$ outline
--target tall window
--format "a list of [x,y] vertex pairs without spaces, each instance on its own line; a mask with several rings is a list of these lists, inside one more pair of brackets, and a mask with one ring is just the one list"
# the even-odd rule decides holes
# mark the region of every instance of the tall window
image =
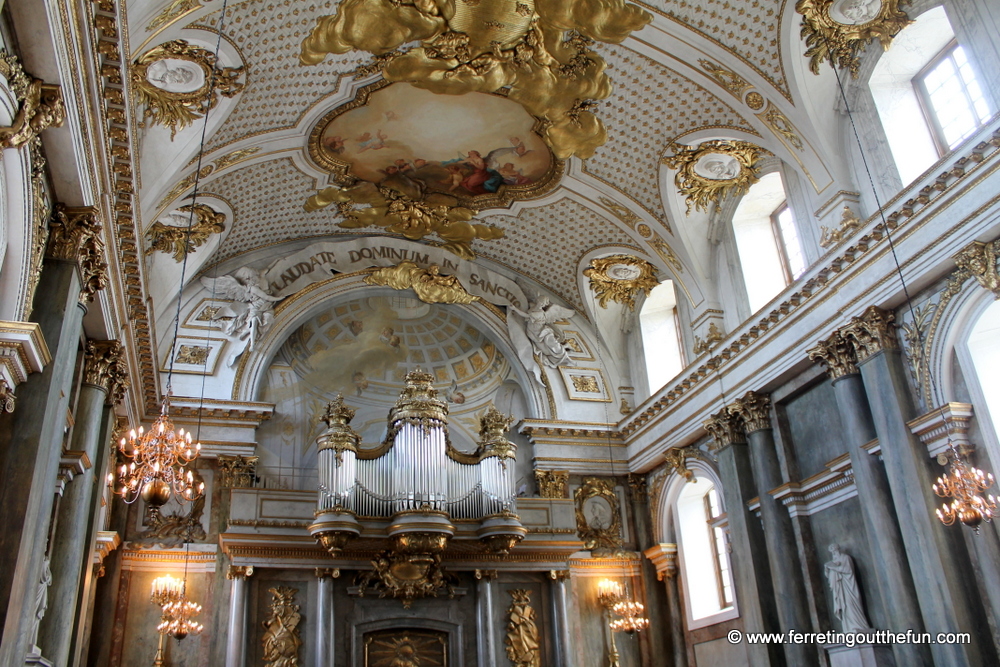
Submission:
[[639,318],[649,389],[652,394],[672,379],[681,371],[684,366],[677,323],[676,294],[672,281],[668,280],[654,288],[644,302]]
[[726,515],[722,513],[718,493],[712,481],[701,476],[696,476],[694,482],[685,483],[676,503],[676,516],[679,535],[679,547],[690,620],[698,626],[704,625],[704,618],[713,622],[720,620],[709,618],[734,609],[734,595],[726,532]]
[[786,196],[780,173],[774,172],[765,175],[748,190],[734,213],[732,224],[751,311],[755,312],[766,304],[792,281],[804,272],[806,265],[793,214],[786,202]]
[[988,106],[963,48],[952,42],[918,74],[914,81],[940,153],[943,154],[956,147],[960,142],[968,137],[990,117]]

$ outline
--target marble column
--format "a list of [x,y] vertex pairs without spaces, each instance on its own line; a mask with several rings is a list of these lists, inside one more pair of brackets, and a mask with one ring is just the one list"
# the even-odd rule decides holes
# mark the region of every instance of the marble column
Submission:
[[[664,589],[657,583],[655,567],[648,559],[640,559],[642,594],[641,600],[646,604],[646,615],[650,623],[648,632],[643,632],[638,635],[642,664],[654,666],[662,663],[662,656],[669,654],[668,642],[670,635],[667,631],[668,621],[663,617],[667,602]],[[635,529],[635,540],[639,550],[643,551],[656,543],[653,536],[652,518],[649,506],[649,496],[645,475],[629,474],[627,478],[628,492],[632,510],[631,515]]]
[[475,575],[477,582],[477,617],[476,615],[478,641],[477,646],[478,666],[483,667],[496,667],[496,653],[497,649],[495,628],[493,623],[494,591],[493,581],[497,575],[496,570],[476,570]]
[[334,652],[335,632],[333,594],[333,579],[339,577],[340,573],[339,569],[316,568],[315,572],[318,582],[317,609],[316,613],[317,625],[315,656],[315,667],[334,667]]
[[40,589],[56,480],[85,307],[79,300],[81,280],[74,260],[49,257],[44,262],[37,291],[38,297],[32,316],[38,322],[54,361],[40,373],[30,376],[18,389],[17,412],[0,418],[0,479],[22,481],[0,485],[0,523],[4,528],[0,535],[0,601],[5,602],[3,635],[0,641],[0,665],[22,665],[35,636],[36,620],[36,598]]
[[556,658],[555,667],[576,667],[573,658],[573,653],[570,649],[571,645],[571,636],[569,623],[568,602],[568,588],[570,580],[570,572],[566,570],[551,570],[550,575],[551,585],[552,614],[554,625],[553,639],[555,646],[555,654]]
[[119,398],[126,375],[123,369],[122,346],[116,341],[88,342],[85,349],[83,382],[80,386],[72,438],[69,450],[83,460],[86,469],[67,484],[57,510],[56,526],[50,551],[50,567],[53,579],[49,592],[49,607],[41,624],[38,643],[44,656],[57,665],[67,665],[76,623],[82,579],[90,568],[91,508],[95,489],[100,489],[100,463],[107,455],[110,422],[113,416],[109,393]]
[[[883,464],[862,447],[876,438],[875,428],[853,347],[836,331],[832,336],[809,351],[809,359],[824,363],[832,382],[840,416],[845,432],[855,485],[859,496],[865,536],[871,550],[876,580],[889,630],[899,633],[911,629],[915,632],[924,632],[924,626],[900,528],[895,516],[894,504]],[[928,645],[896,643],[892,648],[897,665],[930,666],[932,662]]]
[[684,632],[685,624],[685,619],[681,601],[677,578],[677,545],[670,543],[659,543],[644,551],[644,555],[652,562],[655,567],[658,581],[663,582],[666,595],[666,604],[667,614],[666,623],[669,630],[671,663],[672,667],[687,667],[687,652]]
[[[771,579],[767,548],[761,523],[748,508],[748,503],[759,494],[754,482],[750,458],[742,421],[724,409],[704,422],[705,429],[713,436],[728,519],[730,539],[733,550],[732,564],[739,608],[745,632],[779,632],[779,622]],[[747,645],[747,652],[753,666],[786,665],[782,646],[776,644]]]
[[969,644],[933,644],[930,648],[936,666],[954,666],[999,664],[979,595],[975,588],[967,551],[959,529],[944,527],[935,516],[938,500],[931,488],[935,478],[926,448],[910,431],[906,423],[915,413],[897,343],[892,313],[871,306],[861,317],[855,317],[840,332],[854,349],[868,399],[911,572],[917,585],[916,591],[927,632],[970,632],[974,641]]
[[[769,397],[750,391],[730,406],[730,412],[742,420],[747,436],[755,481],[759,494],[759,506],[780,627],[782,631],[795,630],[805,631],[811,626],[802,567],[797,556],[795,532],[789,512],[769,491],[783,484],[770,415],[771,403]],[[785,644],[784,649],[788,665],[816,664],[819,660],[815,646],[803,644]]]
[[253,574],[254,566],[230,566],[226,577],[231,581],[229,617],[226,640],[226,658],[225,667],[245,667],[247,610],[247,579]]

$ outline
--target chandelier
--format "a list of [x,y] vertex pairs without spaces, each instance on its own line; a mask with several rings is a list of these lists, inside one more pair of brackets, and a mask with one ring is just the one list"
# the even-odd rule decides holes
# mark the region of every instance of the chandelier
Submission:
[[956,449],[951,447],[951,462],[949,472],[939,478],[932,488],[939,497],[952,499],[950,503],[946,503],[936,512],[939,519],[944,525],[951,526],[957,520],[979,532],[979,526],[983,521],[990,522],[997,508],[996,501],[993,495],[982,496],[983,492],[994,485],[994,476],[968,464]]
[[[192,436],[182,428],[176,431],[169,417],[169,395],[164,397],[161,413],[147,432],[142,428],[131,430],[127,439],[123,437],[120,442],[119,454],[123,462],[118,472],[119,488],[113,490],[127,503],[134,503],[140,496],[149,505],[162,506],[175,494],[180,501],[193,500],[204,492],[204,482],[195,485],[193,472],[185,467],[199,456],[201,448],[200,442],[192,445]],[[114,485],[115,473],[109,473],[109,484]]]
[[162,617],[157,629],[161,637],[168,634],[179,640],[184,638],[190,634],[200,634],[204,625],[192,619],[203,610],[200,604],[190,601],[186,597],[186,582],[175,578],[169,574],[155,579],[152,583],[151,602],[162,608]]
[[615,640],[615,632],[626,632],[630,634],[647,628],[649,624],[649,619],[643,616],[644,606],[640,603],[631,600],[620,583],[609,579],[603,579],[598,584],[598,600],[607,613],[610,632],[609,661],[609,667],[620,667],[619,656]]

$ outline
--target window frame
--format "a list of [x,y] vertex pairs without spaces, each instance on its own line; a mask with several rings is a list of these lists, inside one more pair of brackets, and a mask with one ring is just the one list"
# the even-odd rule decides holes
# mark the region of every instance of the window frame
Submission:
[[770,220],[772,232],[780,260],[782,271],[785,281],[786,286],[790,285],[794,280],[787,251],[787,247],[784,238],[778,217],[787,210],[791,210],[786,199],[771,213]]
[[[915,94],[939,157],[943,157],[952,151],[949,146],[939,119],[933,105],[925,80],[928,74],[948,58],[961,46],[955,37],[945,47],[917,72],[911,81]],[[979,123],[978,116],[964,80],[959,72],[958,79],[967,105],[977,123],[977,128],[983,127],[983,123]]]

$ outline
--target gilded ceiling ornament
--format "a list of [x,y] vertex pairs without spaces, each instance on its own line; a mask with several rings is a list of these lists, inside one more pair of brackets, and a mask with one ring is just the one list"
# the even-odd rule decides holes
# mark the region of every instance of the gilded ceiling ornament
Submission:
[[[174,186],[160,201],[156,207],[161,207],[183,194],[194,185],[196,178],[196,174],[192,173],[185,177]],[[204,178],[211,174],[215,171],[215,166],[211,164],[202,167],[198,173],[197,178]]]
[[558,471],[536,470],[534,471],[540,497],[551,499],[565,499],[569,497],[569,471]]
[[667,475],[674,472],[682,477],[688,482],[694,482],[694,472],[687,468],[686,464],[686,460],[693,449],[689,447],[679,448],[675,447],[668,450],[664,456],[666,463]]
[[831,230],[824,226],[821,226],[821,234],[820,245],[825,248],[835,245],[840,242],[861,227],[863,223],[851,209],[849,205],[844,205],[842,213],[842,219],[838,228]]
[[719,203],[720,197],[743,195],[750,186],[758,181],[757,164],[760,158],[771,153],[749,142],[724,140],[710,140],[693,147],[673,144],[670,148],[675,154],[663,157],[661,161],[670,168],[678,170],[674,178],[678,191],[686,198],[688,214],[693,206],[698,210],[707,210],[709,203]]
[[476,257],[471,247],[473,239],[492,240],[504,237],[503,230],[495,226],[471,222],[477,211],[459,206],[457,198],[441,194],[428,194],[420,202],[410,198],[396,190],[365,182],[350,188],[329,187],[310,197],[305,204],[306,211],[314,211],[336,203],[339,211],[346,219],[337,226],[347,229],[356,229],[372,226],[380,227],[411,240],[419,240],[433,233],[446,242],[441,246],[466,260]]
[[328,54],[340,54],[356,49],[382,56],[415,41],[420,43],[384,63],[382,77],[391,82],[408,82],[436,93],[459,95],[471,92],[493,93],[505,88],[510,98],[545,125],[541,135],[560,160],[574,155],[586,159],[608,138],[602,122],[590,111],[591,101],[607,98],[612,90],[603,59],[588,47],[594,41],[619,43],[651,20],[651,14],[622,0],[496,0],[485,3],[449,0],[344,0],[335,15],[320,18],[312,33],[303,41],[300,61],[307,65],[319,64]]
[[613,255],[611,256],[592,259],[590,267],[584,270],[583,274],[590,279],[590,287],[595,293],[602,308],[606,308],[609,300],[627,305],[631,312],[635,308],[635,296],[641,291],[647,296],[660,283],[656,278],[656,268],[647,261],[628,255]]
[[818,75],[821,62],[828,60],[838,67],[848,69],[854,78],[858,76],[859,55],[871,40],[877,39],[884,49],[888,49],[893,37],[912,22],[898,7],[907,0],[799,0],[794,9],[803,16],[801,34],[807,45],[805,56],[810,58],[810,70]]
[[661,237],[657,234],[653,234],[653,237],[648,241],[659,256],[669,265],[679,273],[683,273],[683,265],[678,258],[668,243]]
[[55,259],[76,261],[81,273],[81,288],[79,300],[82,305],[92,301],[96,292],[107,285],[107,264],[104,257],[105,246],[101,236],[102,226],[97,217],[98,210],[93,207],[68,207],[62,204],[57,204],[50,219],[47,255]]
[[269,588],[272,597],[270,618],[263,622],[264,634],[262,639],[263,649],[263,657],[266,667],[299,667],[299,653],[302,643],[299,626],[301,621],[300,605],[294,604],[294,599],[298,589],[287,587]]
[[512,603],[508,611],[507,633],[505,639],[507,657],[511,662],[512,667],[541,667],[539,631],[535,619],[535,612],[530,603],[530,589],[513,589],[508,591],[512,598]]
[[804,144],[794,127],[782,111],[776,106],[772,102],[768,101],[766,110],[757,115],[777,136],[794,148],[800,151],[804,150]]
[[47,84],[28,75],[23,69],[17,57],[0,48],[0,75],[5,78],[19,105],[10,127],[0,127],[0,148],[20,148],[39,136],[40,132],[50,126],[60,127],[64,121],[65,113],[60,86]]
[[766,99],[761,94],[755,91],[750,91],[743,100],[751,110],[758,111],[764,107]]
[[420,300],[427,303],[469,304],[481,298],[469,294],[455,276],[441,276],[439,265],[433,264],[424,269],[411,262],[405,261],[395,266],[378,269],[364,279],[366,284],[387,286],[397,290],[412,289]]
[[620,552],[623,544],[622,529],[618,497],[614,489],[614,480],[609,478],[585,477],[575,493],[577,534],[584,544],[584,548],[591,551],[594,556]]
[[39,280],[50,233],[49,226],[51,207],[46,188],[45,161],[40,149],[40,141],[28,143],[31,168],[31,187],[32,209],[30,268],[21,320],[27,320],[33,308],[34,297]]
[[635,229],[637,224],[641,222],[641,218],[631,210],[619,203],[606,197],[599,197],[600,203],[604,206],[618,218],[622,222],[631,229]]
[[172,139],[176,133],[217,105],[221,96],[231,98],[243,91],[246,84],[238,81],[245,68],[217,67],[216,55],[207,50],[194,46],[183,40],[173,40],[150,49],[131,66],[131,79],[139,100],[145,107],[143,119],[170,128]]
[[741,76],[733,71],[706,59],[700,59],[698,62],[709,75],[713,79],[734,96],[739,99],[742,99],[744,93],[753,86]]
[[409,609],[415,599],[445,594],[449,597],[454,597],[454,586],[457,580],[454,576],[445,572],[441,566],[441,554],[384,552],[371,561],[375,571],[359,573],[355,581],[361,597],[370,590],[379,593],[379,597],[389,597],[400,599],[405,609]]
[[180,18],[194,11],[202,6],[199,0],[172,0],[149,24],[146,28],[147,31],[152,32],[166,26]]
[[[212,234],[222,233],[225,229],[225,214],[215,211],[204,203],[193,206],[184,206],[163,216],[152,225],[147,233],[151,244],[144,253],[148,255],[155,251],[172,253],[175,261],[180,263],[186,255],[207,242]],[[198,222],[191,224],[190,217],[192,212]],[[170,224],[164,224],[163,220],[168,220]]]
[[995,299],[1000,299],[1000,277],[997,270],[998,240],[986,243],[975,241],[968,246],[964,248],[953,258],[959,268],[965,271],[972,277],[984,288],[993,292]]

